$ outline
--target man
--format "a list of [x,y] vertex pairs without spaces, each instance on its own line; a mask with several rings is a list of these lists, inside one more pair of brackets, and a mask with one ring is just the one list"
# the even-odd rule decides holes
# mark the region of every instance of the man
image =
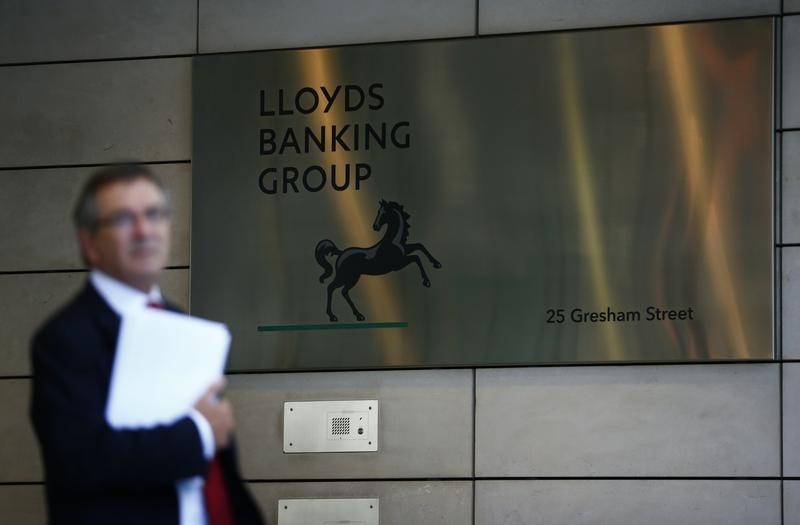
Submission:
[[233,525],[256,525],[262,522],[255,505],[239,477],[231,437],[234,424],[230,402],[217,399],[224,383],[213,384],[187,415],[172,424],[136,429],[114,429],[105,421],[105,410],[121,317],[137,308],[164,307],[157,282],[168,255],[170,243],[170,210],[167,196],[160,181],[144,165],[121,165],[100,170],[91,177],[78,200],[74,216],[82,256],[92,270],[85,288],[38,331],[32,343],[33,385],[31,416],[41,447],[45,470],[49,519],[52,524]]

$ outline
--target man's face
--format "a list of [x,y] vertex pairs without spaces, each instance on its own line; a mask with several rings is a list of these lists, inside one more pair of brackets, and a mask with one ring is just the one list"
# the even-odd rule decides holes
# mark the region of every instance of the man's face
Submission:
[[155,284],[167,260],[170,244],[170,221],[165,196],[157,186],[146,178],[109,184],[100,189],[96,196],[98,222],[96,230],[79,229],[79,239],[84,255],[91,266],[131,286],[146,292]]

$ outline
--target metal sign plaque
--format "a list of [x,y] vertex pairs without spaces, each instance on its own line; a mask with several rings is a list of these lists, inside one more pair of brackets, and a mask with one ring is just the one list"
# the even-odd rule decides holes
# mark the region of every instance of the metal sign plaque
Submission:
[[283,453],[315,453],[374,452],[378,451],[378,423],[379,405],[378,400],[339,400],[335,401],[297,401],[284,403],[283,418]]
[[773,354],[773,20],[764,18],[716,22],[195,57],[193,64],[193,188],[191,312],[227,323],[235,336],[229,368],[246,370],[498,365],[536,363],[769,359]]
[[308,499],[278,499],[278,525],[379,525],[379,498],[343,499],[322,498],[316,499],[306,498]]

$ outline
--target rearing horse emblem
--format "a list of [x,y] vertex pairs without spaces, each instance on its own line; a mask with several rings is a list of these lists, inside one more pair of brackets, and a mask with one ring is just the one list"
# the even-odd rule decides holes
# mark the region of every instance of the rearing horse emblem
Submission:
[[419,256],[412,253],[420,250],[435,268],[442,268],[441,263],[433,257],[422,243],[407,243],[410,226],[408,221],[411,215],[404,211],[403,206],[395,202],[381,200],[378,212],[373,225],[374,231],[379,231],[386,225],[385,233],[378,243],[368,248],[350,247],[340,251],[333,242],[327,239],[321,241],[316,245],[315,258],[324,271],[318,280],[322,283],[334,273],[334,269],[327,260],[327,256],[336,256],[334,279],[327,285],[327,313],[331,322],[338,320],[331,307],[332,295],[336,289],[342,288],[342,295],[350,306],[357,320],[362,321],[366,318],[358,311],[349,294],[350,289],[354,287],[362,275],[382,275],[402,269],[412,262],[419,267],[424,287],[430,287],[431,283]]

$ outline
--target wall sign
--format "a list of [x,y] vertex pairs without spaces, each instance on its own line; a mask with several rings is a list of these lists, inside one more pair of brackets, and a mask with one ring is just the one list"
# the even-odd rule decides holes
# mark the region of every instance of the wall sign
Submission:
[[771,18],[423,42],[199,56],[193,62],[193,191],[191,303],[193,313],[228,323],[234,335],[231,369],[308,369],[622,361],[686,361],[772,358],[773,323],[773,30]]

